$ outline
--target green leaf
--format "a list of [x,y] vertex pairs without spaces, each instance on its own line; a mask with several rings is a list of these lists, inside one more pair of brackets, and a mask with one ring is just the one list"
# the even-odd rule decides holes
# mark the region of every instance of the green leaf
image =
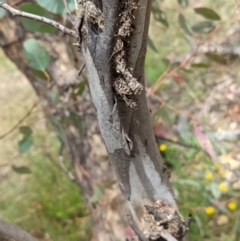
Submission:
[[221,192],[218,186],[219,185],[215,183],[211,183],[210,185],[210,189],[214,198],[217,199],[221,196]]
[[37,70],[33,69],[31,69],[32,73],[39,78],[47,81],[50,81],[52,80],[52,76],[46,71],[49,76],[50,76],[50,80],[49,79],[47,75],[42,71]]
[[52,102],[54,102],[52,103],[56,105],[59,101],[60,96],[59,95],[59,91],[55,89],[52,89],[49,94]]
[[186,185],[192,186],[198,189],[199,190],[200,190],[200,186],[199,182],[193,180],[187,179],[180,179],[176,181],[176,183],[181,184],[185,186]]
[[154,52],[158,52],[156,47],[155,46],[153,42],[150,38],[149,36],[148,39],[148,45]]
[[[27,30],[32,31],[40,32],[53,33],[57,31],[58,30],[54,27],[44,23],[26,18],[21,18],[21,21],[23,25]],[[25,3],[27,4],[23,4],[20,6],[20,10],[26,12],[34,14],[48,18],[48,19],[52,19],[53,17],[52,15],[38,5],[33,3]]]
[[207,64],[203,63],[194,63],[196,64],[191,64],[191,67],[196,68],[208,68],[209,66]]
[[205,53],[205,56],[210,60],[220,64],[225,64],[226,62],[225,58],[222,56],[217,54],[211,53]]
[[81,81],[76,87],[77,91],[77,95],[81,95],[83,92],[85,88],[86,84],[86,82],[85,81]]
[[191,30],[185,19],[185,17],[181,14],[179,14],[178,20],[179,24],[186,34],[190,35],[191,37],[192,33]]
[[22,138],[18,143],[19,151],[21,154],[27,152],[29,150],[33,143],[33,138],[32,133],[33,133],[30,127],[26,126],[21,126],[19,129],[20,133],[24,136]]
[[33,135],[32,134],[33,132],[31,128],[27,126],[23,126],[19,127],[19,129],[20,133],[24,135],[25,136]]
[[[43,8],[44,8],[50,12],[51,12],[55,14],[62,14],[67,13],[67,11],[64,5],[62,0],[36,0],[37,3]],[[73,11],[75,9],[75,5],[73,0],[66,0],[68,4],[70,11]]]
[[198,8],[194,8],[195,13],[200,15],[210,20],[216,21],[221,20],[221,18],[214,10],[207,8],[202,7]]
[[82,118],[80,116],[73,112],[70,112],[70,119],[71,119],[74,126],[75,126],[81,133],[83,129],[82,124]]
[[178,0],[179,5],[184,6],[182,7],[187,7],[188,5],[188,0]]
[[20,166],[18,167],[14,165],[12,165],[12,170],[19,174],[31,174],[32,173],[30,169],[28,167],[24,166]]
[[215,29],[215,25],[212,22],[208,21],[203,21],[199,22],[192,26],[192,31],[199,33],[207,33],[205,34],[209,33]]
[[155,8],[152,10],[153,14],[155,20],[161,23],[166,27],[170,26],[169,25],[166,18],[165,13],[160,9]]
[[[6,12],[6,10],[2,8],[0,8],[0,18],[3,18],[5,16]],[[0,1],[3,3],[4,3],[7,1],[5,0]]]
[[180,68],[180,71],[182,71],[186,73],[192,73],[194,72],[190,69],[182,68]]
[[40,71],[44,71],[47,67],[48,66],[50,61],[50,57],[47,51],[44,46],[42,46],[40,42],[34,39],[29,39],[23,42],[23,54],[27,61],[28,61],[28,65],[32,68]]
[[57,133],[59,138],[60,138],[61,142],[64,142],[62,143],[67,144],[68,140],[67,142],[67,137],[64,131],[63,127],[61,123],[57,118],[52,115],[46,115],[49,120],[54,127]]
[[94,193],[92,197],[90,198],[90,202],[95,205],[97,204],[102,197],[104,192],[103,187],[99,186],[101,185],[96,185],[94,189]]

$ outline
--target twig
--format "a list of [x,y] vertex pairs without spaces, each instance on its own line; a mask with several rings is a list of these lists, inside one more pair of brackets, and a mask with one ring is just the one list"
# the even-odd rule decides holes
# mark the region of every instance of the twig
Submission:
[[74,25],[74,21],[72,17],[72,15],[67,2],[66,0],[62,0],[67,11],[73,25]]
[[135,223],[130,215],[127,215],[128,223],[129,225],[138,237],[140,241],[148,241],[142,232]]
[[198,44],[193,52],[185,59],[181,62],[181,64],[176,67],[175,68],[168,72],[168,69],[162,74],[154,85],[152,89],[149,94],[152,95],[156,92],[161,85],[165,79],[166,77],[170,77],[175,74],[178,70],[185,67],[194,57],[197,54],[200,47],[202,45],[218,32],[219,30],[223,28],[223,26],[233,18],[235,18],[234,17],[236,13],[236,9],[227,20],[223,22],[217,27],[209,34]]
[[0,139],[2,139],[14,131],[26,118],[30,115],[34,108],[38,105],[38,101],[36,101],[30,109],[25,115],[26,116],[24,116],[10,129],[5,133],[4,134],[0,136]]
[[198,124],[199,122],[196,118],[189,113],[184,112],[180,110],[175,109],[174,107],[167,103],[161,98],[155,94],[153,93],[155,92],[151,93],[153,91],[149,89],[151,88],[149,88],[147,89],[146,87],[146,90],[148,94],[152,96],[159,101],[162,105],[163,106],[165,106],[169,109],[175,112],[175,113],[184,115],[190,118],[194,123]]
[[79,8],[78,9],[78,4],[77,0],[74,0],[75,4],[75,9],[78,10]]
[[80,76],[86,64],[87,63],[84,63],[78,72],[78,74],[76,75]]
[[59,162],[60,166],[65,173],[66,173],[68,177],[71,181],[75,182],[75,178],[74,176],[68,169],[65,165],[64,163],[63,156],[64,144],[60,139],[60,145],[58,157]]
[[190,144],[182,143],[184,142],[174,141],[168,138],[161,136],[159,136],[155,135],[155,138],[157,142],[159,142],[164,141],[169,142],[173,144],[174,144],[188,148],[189,148],[195,149],[199,151],[202,150],[198,147]]
[[8,4],[0,2],[0,7],[8,11],[14,16],[19,16],[35,20],[36,21],[42,22],[52,26],[64,33],[73,37],[77,39],[78,37],[78,36],[77,32],[67,28],[56,21],[40,16],[33,14],[28,13],[17,10],[16,9],[9,6]]

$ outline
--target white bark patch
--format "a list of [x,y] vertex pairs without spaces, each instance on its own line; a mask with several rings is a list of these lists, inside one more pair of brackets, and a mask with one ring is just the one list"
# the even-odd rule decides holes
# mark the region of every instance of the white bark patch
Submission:
[[104,92],[101,86],[100,80],[98,76],[98,74],[89,51],[87,47],[85,50],[83,48],[83,53],[86,61],[88,70],[89,80],[90,89],[93,103],[96,109],[99,127],[104,141],[108,152],[112,153],[117,149],[123,148],[122,147],[115,132],[111,129],[114,128],[113,124],[117,124],[116,123],[115,121],[112,125],[111,123],[110,118],[111,120],[111,113],[109,113],[109,104],[107,100]]
[[131,195],[130,199],[132,204],[136,203],[137,204],[141,203],[143,207],[148,199],[152,199],[149,197],[153,197],[155,201],[156,200],[161,199],[172,205],[177,206],[173,196],[166,183],[164,183],[160,176],[158,171],[156,170],[152,160],[150,158],[145,151],[145,148],[140,139],[136,140],[139,146],[138,149],[142,151],[141,155],[131,158],[130,168],[129,172],[130,184],[132,190],[134,190]]
[[[155,169],[153,164],[149,157],[150,156],[141,157],[143,156],[136,156],[131,159],[130,170],[129,172],[131,189],[135,190],[131,195],[131,202],[139,205],[142,201],[142,205],[146,204],[146,202],[152,195],[149,193],[154,192],[153,194],[154,200],[160,199],[160,198],[164,200],[173,205],[176,205],[175,201],[172,194],[165,183],[161,179],[160,175]],[[137,165],[141,166],[140,170],[136,167]],[[153,188],[157,186],[159,188]],[[140,203],[138,200],[142,200]]]

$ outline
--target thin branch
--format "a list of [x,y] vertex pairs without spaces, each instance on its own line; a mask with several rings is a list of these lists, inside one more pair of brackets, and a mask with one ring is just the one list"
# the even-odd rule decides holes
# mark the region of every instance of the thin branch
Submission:
[[71,170],[70,172],[66,166],[65,166],[63,158],[64,158],[63,156],[64,144],[64,143],[59,137],[60,141],[60,146],[58,156],[58,158],[60,166],[62,169],[66,174],[71,181],[74,182],[76,181],[74,176],[71,172]]
[[165,80],[166,77],[170,77],[175,74],[178,70],[185,67],[195,56],[198,52],[200,47],[210,39],[220,30],[232,19],[235,17],[237,10],[236,8],[233,13],[231,15],[227,20],[223,22],[210,33],[198,44],[193,52],[181,62],[182,63],[170,71],[169,71],[168,67],[167,69],[159,78],[156,82],[152,88],[151,92],[150,90],[150,95],[152,95],[158,90],[161,85]]
[[75,4],[75,9],[78,10],[79,8],[78,9],[78,4],[77,0],[74,0]]
[[4,134],[0,136],[0,140],[2,139],[14,131],[28,116],[30,116],[34,108],[38,105],[39,101],[36,101],[30,109],[17,123],[10,129],[5,133]]
[[65,7],[67,11],[73,25],[74,25],[74,19],[73,21],[72,15],[70,9],[66,0],[62,0]]
[[144,235],[137,225],[136,225],[131,216],[132,215],[127,215],[127,217],[129,225],[138,237],[140,241],[147,241],[146,237]]
[[78,38],[78,36],[77,32],[67,28],[56,21],[40,16],[33,14],[28,13],[20,11],[12,7],[5,3],[0,2],[0,7],[8,11],[14,16],[19,16],[35,20],[36,21],[42,22],[52,26],[64,33],[71,36],[75,38]]

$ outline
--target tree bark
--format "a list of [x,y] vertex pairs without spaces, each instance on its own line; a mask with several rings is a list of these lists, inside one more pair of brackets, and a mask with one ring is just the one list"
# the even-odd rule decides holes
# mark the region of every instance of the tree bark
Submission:
[[[122,192],[125,198],[128,202],[132,213],[135,217],[139,217],[140,210],[151,201],[155,201],[158,199],[164,199],[169,203],[175,205],[175,201],[167,177],[163,171],[163,162],[159,153],[150,123],[149,112],[146,99],[146,95],[144,89],[137,99],[137,110],[130,109],[119,95],[118,97],[113,89],[113,79],[111,57],[113,53],[112,49],[118,17],[121,12],[120,5],[121,1],[115,0],[103,0],[101,1],[96,1],[96,5],[100,7],[103,13],[105,30],[99,33],[89,26],[87,43],[84,49],[84,55],[86,60],[89,77],[89,82],[92,99],[96,110],[99,127],[111,161],[112,166],[115,172]],[[132,49],[128,51],[128,63],[134,74],[133,74],[144,87],[144,62],[146,51],[148,29],[151,5],[151,1],[143,0],[139,2],[140,7],[134,11],[135,24],[135,30],[130,39]],[[133,146],[130,154],[127,153],[126,148],[123,143],[124,134],[128,135]]]
[[29,234],[23,230],[17,227],[2,220],[0,220],[0,240],[3,241],[38,241]]
[[[169,228],[162,228],[157,234],[158,241],[164,238],[168,240],[182,239],[183,221],[179,213],[168,178],[168,173],[164,167],[162,159],[158,150],[150,122],[149,113],[144,86],[144,62],[146,51],[149,22],[151,7],[151,0],[140,0],[138,3],[134,0],[123,1],[119,0],[97,0],[91,1],[83,0],[85,32],[85,39],[81,28],[79,33],[80,45],[83,37],[84,39],[82,51],[85,59],[88,72],[88,80],[93,103],[95,107],[99,128],[122,193],[126,200],[133,218],[137,226],[133,228],[140,240],[151,240],[154,236],[152,228],[148,222],[150,213],[156,221],[152,220],[154,228],[158,229],[159,225],[156,220],[160,216],[168,217],[171,213],[172,219],[167,221],[172,223]],[[123,85],[127,88],[127,92],[122,88]],[[122,85],[117,86],[119,79]],[[118,47],[117,43],[121,43],[122,47]],[[85,12],[94,10],[89,14]]]

